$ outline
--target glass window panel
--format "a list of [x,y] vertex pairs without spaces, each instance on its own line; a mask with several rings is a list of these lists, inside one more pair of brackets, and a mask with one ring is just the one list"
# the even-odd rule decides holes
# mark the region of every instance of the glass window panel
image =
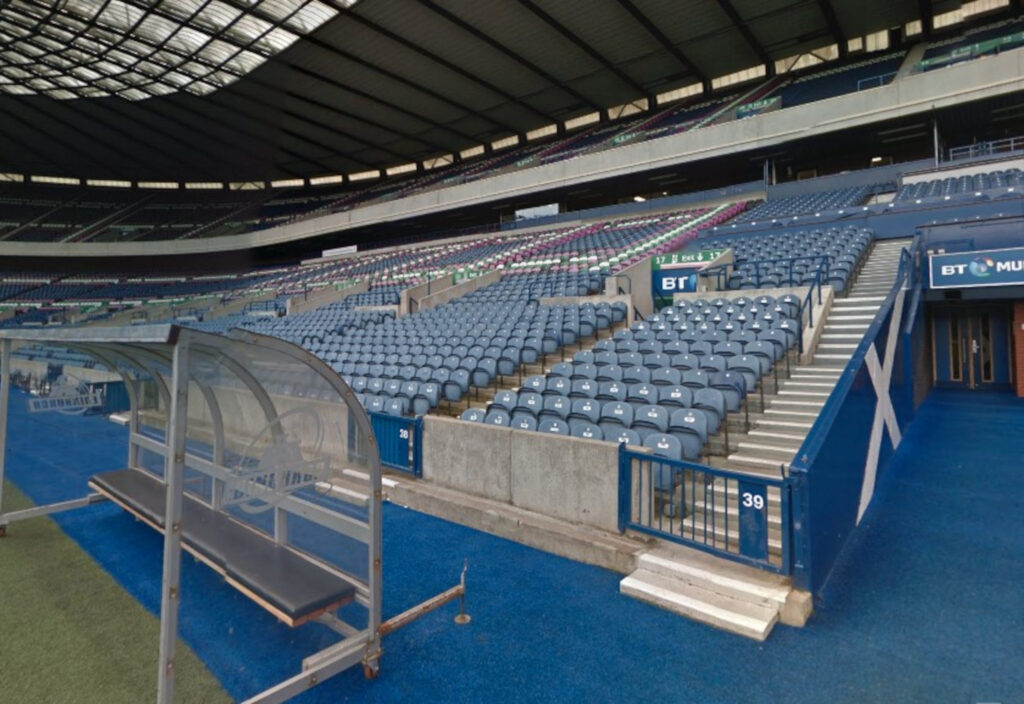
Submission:
[[[337,15],[337,7],[349,7],[352,0],[335,0],[334,5],[314,0],[60,0],[59,12],[41,0],[0,1],[0,48],[0,71],[7,93],[46,93],[57,99],[115,93],[133,101],[182,89],[194,94],[205,94],[230,83],[293,44],[303,34],[313,30]],[[276,25],[284,21],[288,28]]]
[[265,61],[264,58],[254,53],[246,51],[240,52],[227,63],[226,67],[235,69],[242,73],[246,73],[257,67]]
[[278,28],[270,31],[256,43],[256,47],[268,50],[272,53],[280,52],[289,46],[297,40],[298,36],[284,29]]
[[169,40],[167,46],[179,50],[187,54],[193,54],[211,40],[211,35],[189,27],[183,27]]
[[217,90],[217,87],[198,81],[186,86],[186,91],[195,95],[205,95],[213,92]]
[[286,23],[286,25],[301,32],[309,32],[316,28],[336,15],[337,11],[325,4],[316,0],[312,0],[290,18]]
[[178,19],[186,21],[202,8],[204,4],[203,0],[175,0],[161,3],[161,10]]
[[175,32],[179,25],[171,21],[155,15],[148,15],[133,32],[134,36],[143,38],[157,45],[162,44]]
[[259,10],[263,15],[268,16],[275,20],[282,21],[304,5],[304,0],[266,0],[259,5]]
[[200,16],[196,18],[199,23],[217,30],[221,30],[225,28],[235,21],[243,12],[226,3],[216,0],[212,0],[203,11]]
[[266,21],[253,16],[245,16],[240,18],[230,27],[226,30],[226,36],[233,38],[244,44],[251,42],[271,29],[273,25]]
[[142,100],[151,96],[149,94],[136,88],[128,88],[117,93],[118,95],[129,100]]
[[175,86],[181,87],[190,83],[193,79],[190,77],[174,71],[170,71],[163,76],[162,80]]
[[112,0],[99,16],[98,23],[102,26],[124,31],[128,31],[141,21],[145,14],[140,9],[117,0]]

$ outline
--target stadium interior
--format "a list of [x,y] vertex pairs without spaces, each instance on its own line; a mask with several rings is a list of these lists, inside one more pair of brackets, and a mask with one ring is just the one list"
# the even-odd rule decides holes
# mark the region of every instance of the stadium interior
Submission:
[[249,0],[66,0],[0,0],[0,665],[0,702],[577,701],[1012,702],[1024,692],[1024,532],[1020,531],[1024,413],[1024,21],[1019,0],[694,0]]

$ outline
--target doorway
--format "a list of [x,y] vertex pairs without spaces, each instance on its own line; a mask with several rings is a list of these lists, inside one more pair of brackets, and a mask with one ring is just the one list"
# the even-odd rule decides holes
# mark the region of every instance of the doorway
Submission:
[[935,380],[936,386],[949,388],[978,389],[1005,387],[1011,383],[1012,375],[1010,360],[1010,317],[1007,305],[975,305],[937,306],[932,311],[932,328]]

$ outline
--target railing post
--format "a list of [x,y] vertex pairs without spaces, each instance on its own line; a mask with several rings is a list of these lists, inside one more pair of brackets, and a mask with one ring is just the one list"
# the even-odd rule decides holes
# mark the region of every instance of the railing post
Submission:
[[413,473],[417,478],[422,477],[422,448],[423,426],[423,421],[422,417],[418,417],[413,420],[414,436],[413,465]]
[[631,502],[630,490],[631,486],[630,477],[629,478],[631,461],[626,449],[626,443],[619,443],[618,464],[619,479],[618,484],[618,522],[619,532],[623,534],[628,519]]

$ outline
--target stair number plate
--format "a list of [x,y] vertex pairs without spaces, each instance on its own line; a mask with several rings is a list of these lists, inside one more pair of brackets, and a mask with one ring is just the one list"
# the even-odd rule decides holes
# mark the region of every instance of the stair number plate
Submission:
[[739,516],[740,550],[741,554],[747,557],[760,560],[768,560],[768,530],[767,491],[765,486],[751,483],[738,482],[739,498]]

